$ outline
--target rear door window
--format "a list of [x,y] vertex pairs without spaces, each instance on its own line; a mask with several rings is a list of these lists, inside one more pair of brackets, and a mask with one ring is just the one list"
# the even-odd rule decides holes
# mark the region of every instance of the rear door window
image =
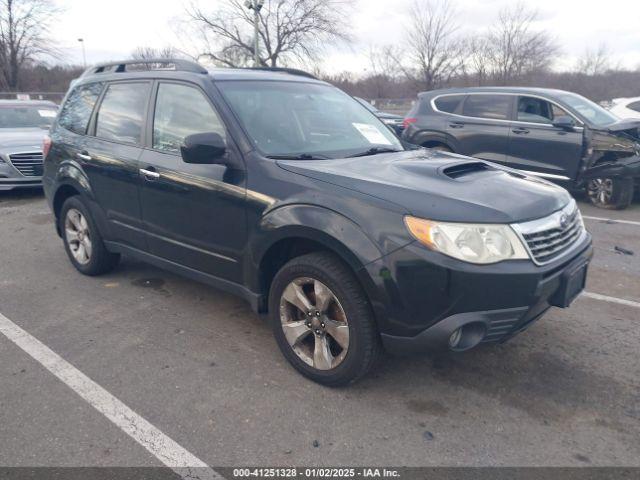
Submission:
[[103,88],[103,83],[93,83],[77,87],[71,92],[58,117],[58,122],[60,126],[75,133],[85,135],[89,121],[95,105]]
[[463,114],[466,116],[486,119],[503,120],[508,120],[511,101],[511,96],[505,95],[496,95],[472,94],[467,97],[464,103],[463,110]]
[[460,104],[464,98],[464,95],[448,95],[446,96],[442,96],[437,98],[434,103],[438,111],[446,113],[454,113],[458,108]]
[[96,123],[96,137],[108,140],[132,144],[140,144],[145,115],[150,89],[150,82],[133,82],[131,83],[116,83],[109,85],[98,111]]

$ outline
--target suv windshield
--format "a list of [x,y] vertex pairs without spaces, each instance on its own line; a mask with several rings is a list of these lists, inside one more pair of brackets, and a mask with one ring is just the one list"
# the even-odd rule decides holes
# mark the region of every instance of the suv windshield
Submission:
[[36,128],[49,129],[58,112],[55,108],[48,106],[23,106],[13,105],[11,106],[0,106],[0,128]]
[[350,96],[331,86],[309,83],[266,81],[221,81],[218,85],[256,147],[267,155],[296,157],[302,159],[319,157],[338,158],[366,152],[401,151],[403,147],[395,135],[373,114]]
[[558,98],[570,106],[590,123],[597,127],[604,127],[613,124],[619,120],[615,115],[593,102],[579,95],[571,93],[563,93],[558,95]]

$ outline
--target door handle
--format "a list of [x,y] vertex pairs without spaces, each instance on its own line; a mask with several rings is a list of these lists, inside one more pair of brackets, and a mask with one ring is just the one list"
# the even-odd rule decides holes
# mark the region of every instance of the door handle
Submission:
[[160,173],[156,172],[154,168],[155,167],[148,167],[148,169],[140,169],[139,172],[143,175],[145,179],[151,181],[156,180],[160,178]]
[[526,128],[521,127],[519,128],[513,129],[512,132],[516,134],[529,134],[530,132],[530,130]]
[[456,122],[454,122],[449,124],[450,127],[456,129],[464,128],[464,123]]
[[77,158],[78,158],[85,161],[91,161],[92,159],[92,157],[85,151],[81,152],[79,152],[76,154]]

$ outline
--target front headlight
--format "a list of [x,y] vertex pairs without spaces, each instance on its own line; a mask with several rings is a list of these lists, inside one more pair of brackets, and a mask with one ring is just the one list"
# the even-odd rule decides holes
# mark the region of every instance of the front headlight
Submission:
[[523,259],[530,258],[520,239],[509,225],[499,224],[471,224],[438,222],[407,216],[404,221],[409,231],[416,239],[429,248],[460,260],[477,264],[485,264],[496,263],[504,260]]

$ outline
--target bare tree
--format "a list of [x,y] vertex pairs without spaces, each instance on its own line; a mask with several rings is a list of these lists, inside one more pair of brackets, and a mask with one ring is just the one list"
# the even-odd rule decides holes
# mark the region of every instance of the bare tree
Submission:
[[391,45],[383,46],[370,46],[368,53],[369,67],[367,77],[367,82],[370,86],[371,90],[368,95],[374,98],[384,98],[388,96],[389,90],[398,75],[397,63],[396,59],[401,57],[399,46]]
[[181,56],[175,48],[171,46],[167,46],[162,48],[144,47],[137,47],[131,54],[131,58],[137,60],[164,59],[169,59],[176,58]]
[[55,56],[57,53],[51,41],[48,37],[48,26],[58,10],[51,0],[0,0],[0,82],[5,84],[10,90],[17,90],[20,85],[20,71],[27,63],[46,56]]
[[522,2],[512,7],[508,7],[499,12],[497,23],[491,28],[487,38],[492,52],[492,65],[496,79],[499,83],[506,84],[528,73],[548,69],[552,62],[554,55],[558,52],[558,48],[547,32],[534,30],[534,24],[538,17],[538,12],[531,10],[527,10]]
[[494,55],[491,44],[486,35],[478,35],[467,38],[465,62],[465,73],[473,78],[473,83],[482,86],[488,83],[492,74],[492,62]]
[[[260,32],[260,48],[259,55],[261,66],[276,66],[280,63],[292,60],[302,61],[316,58],[326,45],[349,39],[347,20],[347,11],[354,0],[266,0],[259,14]],[[245,7],[243,0],[223,0],[221,6],[212,12],[204,10],[194,3],[186,10],[191,23],[198,26],[205,48],[202,56],[207,56],[215,63],[227,66],[242,66],[250,64],[254,56],[253,31],[253,13]]]
[[592,76],[601,75],[605,73],[612,68],[611,58],[611,54],[606,44],[602,43],[595,49],[588,48],[584,53],[582,57],[578,60],[576,68],[577,72],[580,73]]
[[407,27],[406,50],[406,58],[399,62],[402,72],[422,88],[429,90],[437,87],[447,82],[460,71],[463,63],[464,42],[456,34],[458,26],[455,20],[456,12],[449,0],[414,0],[411,10],[411,22]]
[[[162,48],[146,47],[137,47],[131,54],[131,59],[140,61],[146,63],[133,67],[139,70],[152,70],[158,68],[168,67],[171,62],[164,62],[161,60],[169,60],[181,57],[183,56],[173,47],[167,46]],[[151,60],[160,60],[159,62],[153,63],[148,63]]]

